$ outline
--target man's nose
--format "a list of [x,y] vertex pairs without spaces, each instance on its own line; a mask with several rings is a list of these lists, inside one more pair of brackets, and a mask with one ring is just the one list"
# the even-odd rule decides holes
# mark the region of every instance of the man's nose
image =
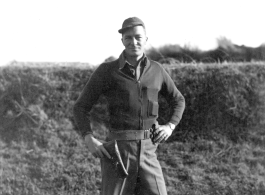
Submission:
[[137,39],[133,38],[132,37],[131,43],[135,45],[137,44]]

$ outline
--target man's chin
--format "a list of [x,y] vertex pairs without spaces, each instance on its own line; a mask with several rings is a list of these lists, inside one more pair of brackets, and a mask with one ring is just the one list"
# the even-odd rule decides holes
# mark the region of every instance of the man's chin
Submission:
[[143,54],[143,52],[135,51],[129,51],[131,52],[126,52],[126,54],[132,57],[136,57],[144,55]]

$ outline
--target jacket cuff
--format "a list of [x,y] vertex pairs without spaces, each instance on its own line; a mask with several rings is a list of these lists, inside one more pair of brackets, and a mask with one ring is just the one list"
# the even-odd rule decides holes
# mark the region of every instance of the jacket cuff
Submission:
[[86,135],[93,134],[93,132],[86,131],[86,132],[81,133],[81,137],[84,141]]
[[166,124],[170,123],[174,124],[176,126],[179,124],[180,120],[178,117],[175,117],[173,118]]

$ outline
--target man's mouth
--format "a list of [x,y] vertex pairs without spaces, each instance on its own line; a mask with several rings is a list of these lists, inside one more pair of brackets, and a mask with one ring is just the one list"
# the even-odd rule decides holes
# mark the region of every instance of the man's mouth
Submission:
[[138,48],[129,48],[132,50],[138,50]]

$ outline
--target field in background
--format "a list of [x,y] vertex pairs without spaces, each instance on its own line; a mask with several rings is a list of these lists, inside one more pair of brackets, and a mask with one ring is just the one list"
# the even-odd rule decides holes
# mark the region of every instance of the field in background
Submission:
[[152,59],[156,61],[165,62],[172,62],[173,61],[189,63],[209,63],[232,62],[242,62],[265,61],[265,44],[262,44],[258,47],[254,48],[243,45],[240,46],[232,43],[232,41],[224,37],[220,37],[217,41],[217,48],[211,50],[205,51],[200,50],[199,48],[195,48],[188,45],[182,47],[178,45],[165,45],[159,48],[151,48],[147,51],[147,55]]
[[[184,114],[183,119],[168,142],[160,145],[157,152],[164,172],[169,195],[232,194],[260,195],[265,193],[265,122],[264,118],[265,114],[264,100],[265,96],[265,63],[205,64],[181,64],[166,66],[175,83],[186,99],[187,107]],[[73,194],[83,195],[87,194],[96,195],[100,193],[100,169],[99,160],[90,155],[82,141],[74,130],[76,128],[73,122],[72,107],[81,90],[92,73],[94,69],[77,63],[60,66],[54,64],[36,63],[16,63],[16,66],[0,67],[0,195],[7,195],[11,194],[24,195]],[[93,110],[92,125],[97,137],[102,138],[106,135],[107,129],[108,117],[105,99],[101,98]],[[169,114],[165,100],[161,96],[160,101],[160,123],[164,123],[167,119]]]

